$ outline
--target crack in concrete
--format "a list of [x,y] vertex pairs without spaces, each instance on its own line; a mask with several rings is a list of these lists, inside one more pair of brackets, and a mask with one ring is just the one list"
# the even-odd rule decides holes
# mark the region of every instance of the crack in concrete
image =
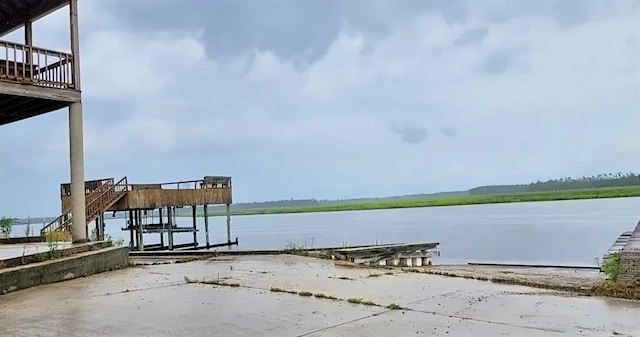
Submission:
[[[401,311],[409,311],[418,313],[429,314],[436,316],[460,319],[460,320],[490,324],[532,330],[547,332],[552,332],[564,334],[574,334],[564,330],[538,327],[534,326],[509,323],[482,319],[475,318],[462,315],[457,312],[453,314],[448,314],[440,312],[415,309],[407,307],[402,307]],[[339,327],[348,324],[379,316],[392,311],[399,311],[386,309],[380,312],[344,322],[302,334],[296,336],[301,337],[307,336]],[[463,294],[463,292],[458,291],[454,291],[433,296],[408,303],[409,305],[418,303],[427,300],[439,297],[444,297],[456,294]],[[242,288],[265,291],[272,291],[269,289],[253,286],[239,285],[238,288]],[[348,301],[341,298],[337,298],[336,301]],[[221,287],[225,285],[217,285]]]
[[420,313],[429,314],[437,316],[452,318],[456,318],[461,320],[491,324],[519,328],[548,332],[554,332],[564,334],[574,334],[567,331],[563,330],[524,325],[496,321],[474,318],[460,315],[452,314],[447,314],[434,311],[421,310],[417,309],[407,308],[406,310],[415,312]]
[[135,292],[139,292],[143,291],[159,289],[171,287],[183,286],[186,284],[182,282],[176,282],[174,283],[166,284],[155,286],[142,288],[128,289],[123,290],[114,292],[109,292],[102,294],[98,294],[88,296],[90,297],[100,297],[121,294]]

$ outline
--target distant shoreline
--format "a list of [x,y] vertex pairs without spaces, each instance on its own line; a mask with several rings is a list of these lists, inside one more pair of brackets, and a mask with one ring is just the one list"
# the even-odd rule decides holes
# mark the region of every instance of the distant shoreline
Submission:
[[[247,208],[234,210],[232,206],[231,216],[309,213],[353,211],[435,207],[494,204],[525,202],[532,202],[615,198],[640,197],[640,186],[621,187],[568,190],[549,192],[536,192],[505,194],[472,195],[423,198],[417,199],[347,202],[332,202],[319,205],[302,206],[290,207],[292,206],[257,208]],[[54,218],[45,217],[31,218],[31,224],[42,224],[44,219],[46,223]],[[211,210],[208,216],[225,216],[226,212],[218,210]],[[175,216],[180,217],[191,217],[190,211],[184,213],[179,211]],[[197,217],[203,217],[203,212],[199,208]],[[25,225],[26,223],[17,222],[13,225]],[[125,216],[117,215],[115,219],[121,219]],[[107,220],[115,218],[108,216]]]
[[[278,207],[232,210],[230,215],[257,215],[280,214],[307,213],[371,210],[434,207],[509,203],[575,200],[600,199],[634,197],[640,197],[640,186],[630,186],[626,187],[601,188],[547,192],[537,192],[510,194],[480,195],[475,195],[452,197],[445,197],[405,200],[383,201],[344,203],[328,205],[289,207]],[[220,216],[226,213],[214,210],[210,215],[215,216]],[[198,212],[198,216],[203,216],[202,212]]]

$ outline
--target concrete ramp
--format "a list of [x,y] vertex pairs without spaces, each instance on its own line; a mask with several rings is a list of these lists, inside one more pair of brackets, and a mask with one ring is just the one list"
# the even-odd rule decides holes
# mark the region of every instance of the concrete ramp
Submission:
[[631,234],[626,244],[623,248],[622,251],[640,251],[640,223],[639,221],[635,229]]
[[604,255],[603,260],[605,260],[615,253],[620,253],[625,246],[626,246],[630,239],[632,234],[633,234],[633,231],[625,231],[627,232],[623,232],[613,244],[607,251]]
[[620,269],[617,279],[619,283],[631,286],[636,286],[640,285],[640,221],[638,223],[633,231],[623,233],[607,252],[603,259],[603,266],[613,254],[620,254]]

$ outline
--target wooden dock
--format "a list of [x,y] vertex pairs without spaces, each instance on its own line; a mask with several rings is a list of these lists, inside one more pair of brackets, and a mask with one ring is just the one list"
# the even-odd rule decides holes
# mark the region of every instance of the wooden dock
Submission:
[[363,247],[338,249],[334,251],[334,256],[338,259],[360,264],[365,264],[375,266],[390,266],[411,267],[428,266],[433,264],[433,258],[440,255],[437,249],[440,243],[405,243],[365,246]]

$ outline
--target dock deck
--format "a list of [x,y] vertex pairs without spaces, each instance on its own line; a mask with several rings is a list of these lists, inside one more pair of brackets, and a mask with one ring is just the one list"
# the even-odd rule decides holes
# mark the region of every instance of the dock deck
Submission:
[[385,266],[403,266],[408,267],[415,266],[432,265],[434,256],[439,256],[437,249],[440,243],[434,242],[428,243],[405,243],[365,246],[366,247],[336,249],[334,253],[337,259],[345,260],[351,262],[362,264]]

